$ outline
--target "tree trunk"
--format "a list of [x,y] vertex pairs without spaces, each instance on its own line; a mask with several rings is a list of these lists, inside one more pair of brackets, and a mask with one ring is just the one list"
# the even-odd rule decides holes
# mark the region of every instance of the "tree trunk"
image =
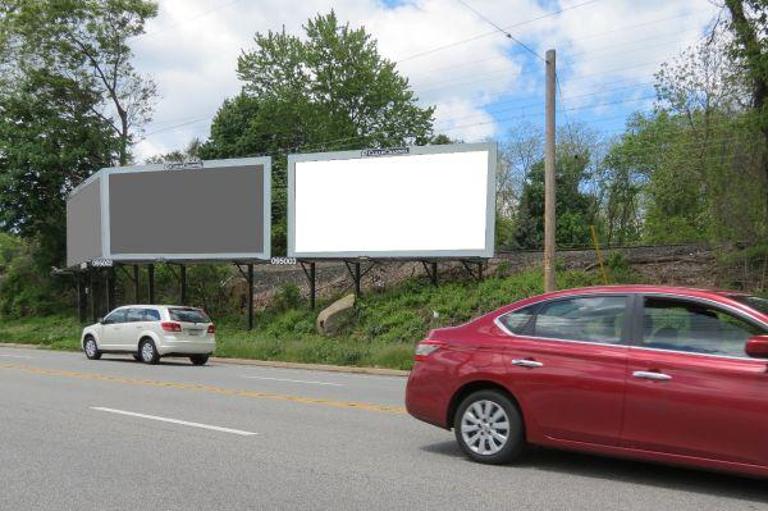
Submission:
[[[760,128],[766,146],[768,146],[768,122],[764,119],[766,98],[768,94],[768,81],[765,73],[762,69],[761,62],[766,59],[762,52],[756,28],[747,17],[744,10],[744,0],[724,0],[732,17],[731,29],[737,41],[743,48],[749,71],[752,76],[752,106],[758,115]],[[766,186],[768,187],[768,158],[764,151],[761,157]],[[768,192],[766,198],[766,212],[768,212]]]
[[120,118],[121,122],[120,143],[119,152],[119,161],[121,167],[127,166],[128,162],[128,136],[129,138],[128,125],[127,114],[123,111],[119,111]]

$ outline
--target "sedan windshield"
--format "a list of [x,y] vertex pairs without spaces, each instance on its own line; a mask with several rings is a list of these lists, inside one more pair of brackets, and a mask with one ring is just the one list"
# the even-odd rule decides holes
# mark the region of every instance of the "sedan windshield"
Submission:
[[745,295],[732,295],[731,298],[744,304],[764,314],[768,314],[768,299],[755,296]]
[[194,308],[169,308],[169,313],[172,320],[181,322],[202,323],[206,323],[210,322],[210,319],[204,311]]

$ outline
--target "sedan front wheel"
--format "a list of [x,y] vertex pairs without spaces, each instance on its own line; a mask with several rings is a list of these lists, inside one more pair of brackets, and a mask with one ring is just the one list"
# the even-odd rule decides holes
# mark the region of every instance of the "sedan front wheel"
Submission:
[[522,420],[517,408],[507,396],[497,390],[483,390],[473,393],[465,398],[457,409],[453,424],[457,441],[464,452],[472,459],[479,462],[491,464],[509,463],[522,453],[525,444],[523,434]]

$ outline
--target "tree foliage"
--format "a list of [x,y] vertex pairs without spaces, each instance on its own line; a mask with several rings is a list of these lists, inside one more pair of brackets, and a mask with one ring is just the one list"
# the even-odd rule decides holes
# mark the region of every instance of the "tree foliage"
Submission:
[[765,168],[766,147],[760,127],[760,112],[755,110],[749,76],[744,72],[744,63],[732,52],[734,41],[725,24],[716,23],[710,35],[661,67],[656,74],[657,103],[654,112],[632,116],[625,132],[612,147],[604,165],[613,178],[610,183],[606,213],[609,237],[621,240],[633,237],[652,242],[687,241],[703,239],[717,241],[754,241],[765,235],[767,186]]
[[94,170],[111,163],[116,141],[109,134],[110,128],[104,120],[92,111],[99,99],[93,92],[66,78],[48,74],[41,70],[29,73],[13,92],[0,96],[0,229],[32,239],[36,239],[42,250],[40,255],[46,264],[62,264],[65,250],[65,199],[68,192]]
[[91,91],[98,100],[91,109],[109,125],[120,142],[117,148],[120,165],[126,165],[130,159],[130,146],[135,140],[136,131],[150,120],[154,99],[157,94],[156,85],[151,79],[140,75],[133,66],[129,39],[143,33],[146,21],[157,15],[157,4],[146,0],[6,0],[0,7],[0,40],[6,40],[5,67],[17,74],[44,70],[51,76],[66,78],[80,89]]
[[431,140],[433,109],[420,107],[407,79],[396,72],[394,64],[379,55],[375,41],[364,30],[340,23],[332,11],[309,20],[304,27],[304,38],[282,32],[256,33],[255,49],[244,52],[238,61],[237,75],[243,82],[242,93],[224,102],[212,123],[210,139],[201,147],[200,155],[205,158],[218,158],[265,154],[273,157],[272,187],[273,253],[283,252],[286,242],[286,153],[294,151],[306,152],[352,148],[402,145],[408,143],[427,143]]
[[[561,246],[575,246],[588,245],[590,240],[590,226],[594,223],[596,215],[596,200],[594,196],[583,191],[581,186],[586,177],[589,154],[563,154],[556,162],[556,243]],[[520,249],[542,248],[544,236],[544,162],[540,159],[533,167],[525,182],[520,201],[516,224],[515,242]]]

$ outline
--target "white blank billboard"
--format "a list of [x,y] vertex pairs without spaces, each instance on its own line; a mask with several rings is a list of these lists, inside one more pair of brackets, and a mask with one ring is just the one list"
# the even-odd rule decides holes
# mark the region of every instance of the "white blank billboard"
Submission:
[[411,147],[406,154],[366,156],[364,151],[289,156],[289,256],[298,258],[369,257],[491,257],[493,253],[495,146],[488,144],[463,144],[446,146]]

